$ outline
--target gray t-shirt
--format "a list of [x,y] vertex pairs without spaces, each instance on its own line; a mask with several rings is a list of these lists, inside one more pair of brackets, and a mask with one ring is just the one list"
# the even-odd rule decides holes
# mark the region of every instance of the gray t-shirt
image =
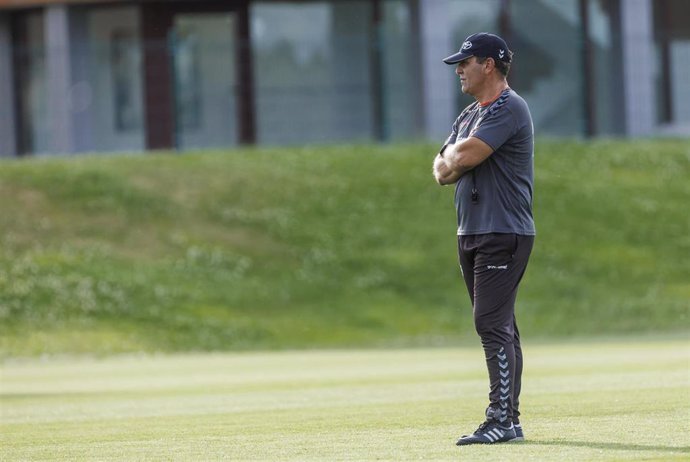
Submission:
[[526,102],[511,89],[507,89],[490,105],[483,106],[476,102],[468,106],[456,120],[446,144],[454,143],[459,139],[475,136],[486,143],[495,150],[484,162],[462,176],[456,185],[455,195],[458,223],[458,235],[497,233],[512,233],[522,235],[536,235],[532,213],[534,140],[532,119]]

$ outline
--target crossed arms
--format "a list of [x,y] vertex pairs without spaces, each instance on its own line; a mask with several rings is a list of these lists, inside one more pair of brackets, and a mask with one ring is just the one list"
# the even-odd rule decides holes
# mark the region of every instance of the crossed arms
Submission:
[[436,180],[439,185],[446,185],[456,183],[460,177],[480,164],[493,153],[493,149],[483,141],[475,137],[461,138],[454,144],[446,146],[444,150],[435,157],[433,164],[433,173]]

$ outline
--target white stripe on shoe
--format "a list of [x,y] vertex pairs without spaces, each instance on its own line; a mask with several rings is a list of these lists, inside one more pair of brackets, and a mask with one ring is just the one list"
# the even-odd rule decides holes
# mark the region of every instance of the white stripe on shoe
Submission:
[[497,429],[493,429],[486,434],[489,435],[493,438],[492,441],[493,442],[503,437],[505,433]]

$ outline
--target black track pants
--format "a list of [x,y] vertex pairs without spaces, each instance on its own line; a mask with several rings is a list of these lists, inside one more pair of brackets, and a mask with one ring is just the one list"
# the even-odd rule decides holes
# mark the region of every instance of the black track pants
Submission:
[[525,272],[534,241],[534,236],[495,234],[458,236],[459,259],[466,285],[472,302],[475,328],[481,339],[485,354],[490,380],[490,406],[502,409],[500,421],[510,422],[518,419],[522,369],[522,353],[518,328],[515,317],[515,302],[519,284]]

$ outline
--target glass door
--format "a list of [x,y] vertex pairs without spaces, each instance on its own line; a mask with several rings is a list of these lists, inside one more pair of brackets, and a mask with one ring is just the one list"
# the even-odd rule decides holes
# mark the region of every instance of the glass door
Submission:
[[41,11],[33,11],[28,14],[22,15],[18,18],[19,44],[14,50],[17,69],[17,81],[19,95],[18,122],[19,127],[18,136],[18,146],[20,155],[33,154],[44,154],[50,151],[49,140],[49,114],[46,69],[46,52],[43,25],[44,19]]
[[237,104],[236,39],[236,13],[210,13],[176,14],[171,35],[171,48],[173,68],[175,112],[175,134],[176,144],[179,149],[186,149],[230,146],[238,144]]

